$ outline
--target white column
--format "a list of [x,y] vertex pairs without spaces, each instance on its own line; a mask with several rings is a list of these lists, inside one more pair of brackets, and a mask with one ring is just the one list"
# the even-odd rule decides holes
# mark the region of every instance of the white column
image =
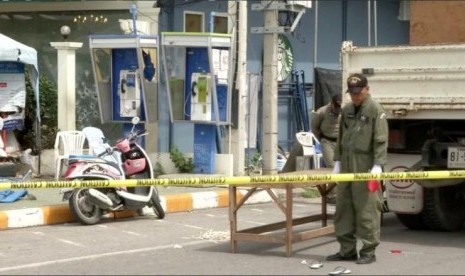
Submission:
[[[278,102],[277,59],[278,33],[264,33],[263,73],[263,92],[262,123],[263,129],[261,138],[262,142],[263,174],[266,175],[272,175],[277,174],[277,162],[278,130],[278,107],[277,109]],[[264,10],[264,28],[277,29],[278,25],[278,11],[274,10]],[[270,5],[272,1],[260,1],[265,6]]]
[[[238,66],[237,71],[236,87],[239,92],[237,96],[238,98],[238,111],[237,129],[231,129],[231,136],[233,137],[231,142],[234,159],[234,175],[239,176],[244,174],[246,138],[246,131],[247,117],[246,119],[247,105],[246,101],[247,97],[247,1],[237,1],[239,2],[230,1],[228,12],[230,14],[234,14],[235,25],[234,32],[238,27],[238,34],[233,37],[239,41],[237,59]],[[239,14],[236,14],[236,5],[239,5]],[[235,44],[233,48],[235,51]],[[233,69],[231,65],[231,70]]]
[[58,91],[58,130],[76,130],[76,91],[75,93],[76,74],[75,53],[77,49],[81,48],[83,43],[77,42],[52,42],[49,44],[57,50],[57,67],[58,73],[57,77]]

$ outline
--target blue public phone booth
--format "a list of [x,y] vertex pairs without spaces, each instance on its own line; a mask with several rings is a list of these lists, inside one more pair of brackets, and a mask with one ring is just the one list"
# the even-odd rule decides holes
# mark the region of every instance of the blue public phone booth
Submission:
[[[102,123],[114,122],[123,124],[124,135],[132,129],[131,119],[138,116],[142,122],[152,123],[158,121],[158,84],[159,80],[158,65],[158,38],[154,36],[130,35],[91,35],[89,41],[94,77],[96,83],[99,109]],[[144,125],[138,125],[137,128],[142,129]],[[140,143],[145,144],[145,139]]]
[[159,80],[158,67],[158,38],[154,36],[128,35],[92,35],[89,39],[94,76],[96,82],[99,108],[102,123],[113,122],[130,123],[133,117],[138,116],[142,121],[151,123],[157,121],[158,107],[158,84]]
[[231,95],[229,83],[230,74],[229,61],[232,38],[230,34],[162,32],[161,45],[163,50],[162,61],[164,68],[170,111],[171,122],[192,122],[194,126],[194,173],[213,173],[215,169],[215,157],[219,147],[218,126],[231,125]]

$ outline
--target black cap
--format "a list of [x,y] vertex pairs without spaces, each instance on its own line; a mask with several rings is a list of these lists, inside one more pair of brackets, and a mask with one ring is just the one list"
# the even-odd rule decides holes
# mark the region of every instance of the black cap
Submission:
[[367,86],[368,82],[365,76],[361,74],[356,73],[349,76],[347,80],[347,92],[352,93],[360,93],[363,88]]

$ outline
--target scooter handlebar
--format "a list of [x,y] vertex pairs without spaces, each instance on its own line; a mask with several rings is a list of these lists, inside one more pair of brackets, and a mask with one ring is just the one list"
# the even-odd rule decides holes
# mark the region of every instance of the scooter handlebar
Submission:
[[115,150],[120,150],[116,147],[108,147],[105,149],[106,150],[102,152],[97,155],[97,157],[101,157],[105,155],[112,155]]
[[139,130],[136,134],[136,136],[141,136],[145,134],[146,134],[146,129],[141,129],[143,130]]
[[140,137],[149,134],[146,131],[146,129],[141,129],[143,130],[140,130],[134,133],[132,133],[129,135],[128,140],[133,141],[134,141],[138,138]]

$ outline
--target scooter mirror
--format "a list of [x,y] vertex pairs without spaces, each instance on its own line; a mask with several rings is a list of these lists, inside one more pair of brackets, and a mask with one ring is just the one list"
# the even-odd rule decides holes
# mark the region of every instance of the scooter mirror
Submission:
[[133,125],[137,125],[140,121],[140,118],[136,116],[137,117],[133,117],[132,119],[132,123]]

